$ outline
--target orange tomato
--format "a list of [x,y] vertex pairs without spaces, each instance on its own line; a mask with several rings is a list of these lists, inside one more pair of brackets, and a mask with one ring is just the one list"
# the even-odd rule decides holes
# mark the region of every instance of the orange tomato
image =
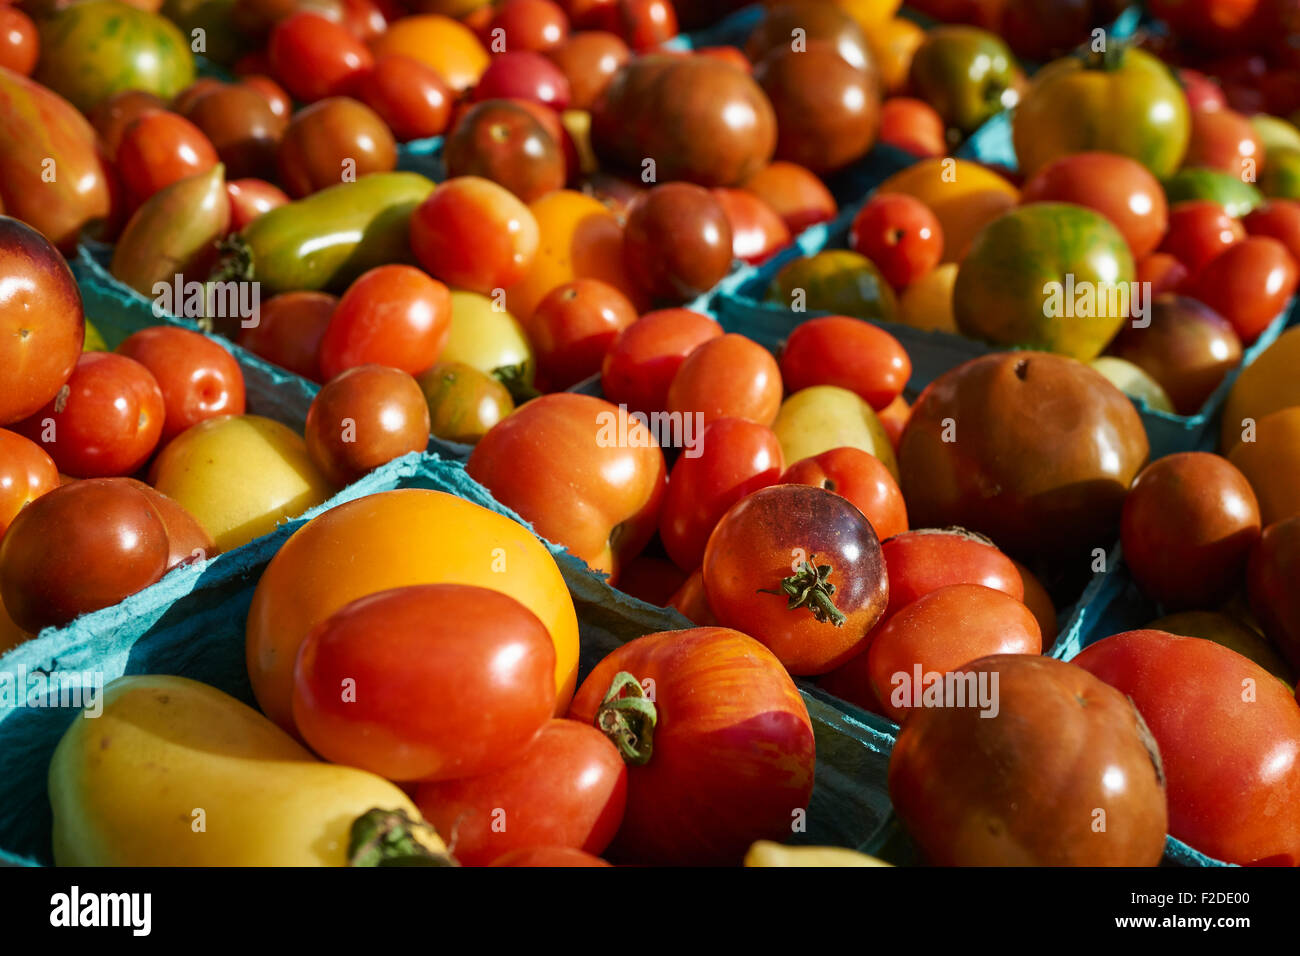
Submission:
[[889,94],[898,93],[906,87],[913,56],[925,38],[925,30],[913,21],[897,17],[865,30],[868,47],[876,64],[885,91]]
[[872,32],[879,29],[894,20],[902,4],[902,0],[833,0],[834,3],[853,18],[870,38]]
[[833,219],[838,211],[837,203],[822,181],[807,168],[787,161],[775,161],[744,182],[741,188],[756,195],[780,216],[792,235],[797,235],[811,225]]
[[430,66],[458,93],[473,87],[489,64],[489,55],[472,30],[460,22],[439,14],[427,14],[402,18],[394,23],[371,43],[371,49],[377,58],[394,54],[409,56]]
[[1227,457],[1246,477],[1257,498],[1264,527],[1293,516],[1300,515],[1300,487],[1295,478],[1300,472],[1300,405],[1267,414],[1256,422],[1254,441],[1240,441]]
[[913,196],[928,205],[940,222],[945,240],[943,262],[960,261],[974,237],[985,225],[1015,205],[1019,197],[1018,190],[999,175],[973,162],[949,157],[937,157],[923,160],[887,179],[877,190],[882,193],[901,193]]

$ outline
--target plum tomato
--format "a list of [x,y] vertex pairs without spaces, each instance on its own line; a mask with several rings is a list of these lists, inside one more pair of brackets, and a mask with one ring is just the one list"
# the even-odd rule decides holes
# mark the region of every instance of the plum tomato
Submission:
[[791,235],[783,220],[757,194],[741,189],[717,188],[710,191],[723,209],[731,227],[734,258],[750,264],[761,264],[790,242]]
[[568,719],[551,719],[528,747],[514,762],[484,775],[418,784],[415,799],[424,816],[440,833],[455,834],[455,859],[465,866],[485,866],[510,851],[540,846],[571,847],[597,856],[611,843],[622,820],[627,796],[627,767],[613,743],[595,726]]
[[261,304],[257,324],[239,329],[238,344],[261,357],[314,382],[322,382],[324,377],[320,369],[320,343],[339,300],[337,296],[324,292],[296,291],[275,296]]
[[446,286],[413,267],[401,265],[385,265],[370,270],[354,281],[338,302],[330,318],[320,344],[320,365],[323,376],[330,380],[346,369],[365,364],[386,365],[416,375],[431,367],[436,361],[450,334],[451,296]]
[[310,457],[325,478],[339,488],[349,484],[375,468],[405,454],[425,450],[430,434],[430,416],[423,392],[413,377],[405,371],[379,365],[361,365],[344,371],[324,385],[312,402],[307,414],[304,437]]
[[563,188],[567,177],[566,163],[562,147],[536,116],[518,103],[508,100],[488,100],[473,105],[457,122],[445,142],[445,157],[447,172],[450,177],[473,175],[489,179],[505,187],[527,204],[547,194]]
[[777,362],[766,349],[742,335],[731,333],[704,342],[689,354],[677,370],[667,393],[667,411],[684,414],[699,413],[705,425],[726,416],[747,419],[766,426],[772,425],[780,408],[782,396],[782,378]]
[[1170,254],[1185,266],[1193,277],[1207,264],[1224,250],[1245,238],[1246,234],[1241,222],[1229,215],[1221,204],[1215,201],[1197,199],[1174,203],[1168,211],[1168,229],[1159,247],[1160,251]]
[[1278,240],[1263,236],[1249,236],[1226,249],[1204,266],[1190,282],[1187,292],[1227,319],[1244,345],[1249,346],[1283,311],[1297,288],[1297,266],[1286,247]]
[[558,66],[540,53],[521,49],[508,50],[492,57],[491,62],[480,78],[472,94],[472,101],[477,102],[496,99],[523,100],[532,101],[559,111],[566,109],[569,103],[570,91],[567,78]]
[[778,482],[784,465],[780,445],[774,433],[765,425],[738,418],[720,418],[707,425],[695,449],[687,448],[673,466],[659,519],[659,534],[665,550],[679,568],[688,573],[700,566],[710,534],[721,518],[734,504],[751,493]]
[[200,128],[184,117],[167,111],[156,110],[142,114],[125,128],[116,153],[116,164],[121,180],[134,204],[138,205],[165,187],[188,177],[211,170],[220,160],[212,143]]
[[882,550],[889,574],[890,592],[886,618],[926,594],[939,588],[956,584],[976,584],[1004,592],[1017,600],[1024,599],[1023,583],[1014,562],[1000,551],[986,538],[958,528],[936,529],[924,528],[906,532],[883,541]]
[[242,415],[245,410],[245,385],[242,371],[231,353],[217,341],[187,329],[159,326],[139,330],[123,341],[115,351],[140,363],[154,376],[162,395],[165,412],[160,442],[164,444],[192,425],[204,420],[223,415]]
[[707,315],[683,308],[673,308],[646,313],[619,335],[602,362],[602,391],[611,403],[626,405],[629,410],[646,414],[667,408],[669,389],[682,363],[700,344],[723,335],[721,325]]
[[15,430],[41,445],[55,462],[61,472],[79,478],[129,475],[139,469],[158,446],[164,423],[164,399],[157,381],[145,366],[131,358],[111,353],[87,352],[82,355],[63,390],[29,418],[14,425]]
[[417,378],[429,409],[431,434],[444,440],[474,445],[498,422],[514,410],[514,401],[508,389],[493,376],[463,362],[447,361],[437,363]]
[[229,228],[232,233],[240,232],[253,221],[270,210],[291,202],[289,196],[276,186],[262,179],[244,178],[226,182],[226,191],[230,201],[230,223]]
[[748,633],[769,647],[790,673],[797,676],[824,674],[859,652],[889,603],[889,582],[881,549],[872,525],[847,499],[821,488],[787,483],[762,489],[742,499],[725,513],[709,537],[703,563],[704,583],[710,606],[722,624]]
[[939,264],[943,255],[943,231],[938,219],[930,209],[918,199],[901,193],[875,195],[861,207],[851,223],[848,238],[849,248],[871,260],[894,289],[899,290],[925,275]]
[[781,217],[791,235],[797,235],[813,225],[833,219],[838,211],[837,203],[823,182],[807,168],[791,162],[777,160],[762,168],[743,183],[741,188],[758,196],[764,203]]
[[867,517],[881,542],[909,530],[905,503],[898,485],[887,467],[878,458],[859,448],[845,446],[832,449],[791,464],[780,478],[779,483],[811,485],[839,494],[857,507]]
[[298,12],[279,21],[272,30],[268,48],[270,64],[275,77],[294,98],[309,103],[343,93],[357,76],[372,66],[375,59],[369,48],[343,26],[315,13]]
[[488,38],[499,36],[504,44],[505,50],[524,50],[542,52],[556,48],[564,43],[569,34],[569,19],[563,8],[551,0],[506,0],[496,6],[487,30]]
[[52,459],[37,445],[25,437],[7,429],[0,429],[0,539],[14,518],[26,504],[60,485],[58,470]]
[[354,180],[369,173],[394,171],[397,158],[396,143],[388,127],[374,110],[357,100],[341,96],[320,100],[300,110],[290,121],[280,142],[277,158],[279,180],[290,195],[299,198],[333,185]]
[[444,134],[450,120],[454,93],[434,69],[421,61],[397,53],[378,57],[373,67],[357,76],[351,88],[351,93],[373,110],[388,126],[399,143]]
[[621,332],[638,320],[636,309],[623,293],[609,284],[596,279],[582,278],[555,287],[544,297],[524,324],[527,335],[536,357],[538,381],[545,390],[564,390],[599,372],[605,356]]
[[[582,31],[570,35],[559,44],[546,50],[546,54],[566,76],[570,89],[570,106],[575,109],[589,110],[617,72],[632,57],[628,47],[617,35],[603,31]],[[523,0],[523,2],[547,2],[547,0]]]
[[884,409],[900,396],[911,375],[912,367],[907,352],[894,336],[869,322],[846,316],[825,316],[802,322],[790,333],[780,356],[780,372],[786,388],[792,393],[816,385],[832,385],[847,389],[858,395],[876,411]]
[[[556,703],[555,650],[548,630],[532,611],[507,594],[471,585],[431,584],[397,588],[362,597],[342,607],[312,630],[300,646],[294,667],[293,718],[300,734],[315,751],[331,761],[359,767],[396,781],[442,781],[488,773],[518,761],[551,717]],[[485,707],[492,719],[482,720]]]
[[658,185],[634,200],[629,209],[624,234],[624,263],[634,282],[653,299],[676,303],[688,300],[706,292],[727,275],[733,256],[732,228],[724,208],[706,188],[687,182],[674,182]]

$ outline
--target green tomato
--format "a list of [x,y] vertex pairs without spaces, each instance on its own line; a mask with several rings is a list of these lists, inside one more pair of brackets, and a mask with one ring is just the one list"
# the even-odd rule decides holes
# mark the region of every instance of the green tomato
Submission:
[[[1191,168],[1179,171],[1164,181],[1163,185],[1168,203],[1172,205],[1177,202],[1195,199],[1207,199],[1218,203],[1224,207],[1230,217],[1241,218],[1264,201],[1260,190],[1231,173],[1203,168]],[[1266,157],[1264,175],[1271,157]]]
[[474,445],[493,426],[514,409],[514,402],[508,389],[491,375],[458,361],[441,361],[417,378],[429,408],[432,434],[444,440]]
[[995,114],[1014,105],[1018,66],[1013,52],[997,35],[976,27],[961,25],[940,25],[928,31],[911,61],[909,81],[914,94],[935,108],[948,127],[971,133]]
[[771,304],[808,311],[820,311],[866,319],[895,321],[898,307],[895,294],[875,265],[863,255],[847,250],[826,250],[809,257],[796,259],[785,265],[774,278],[767,292],[766,301]]
[[1176,414],[1172,401],[1162,386],[1145,371],[1129,361],[1113,356],[1101,356],[1088,363],[1130,398],[1143,400],[1150,409],[1171,414]]

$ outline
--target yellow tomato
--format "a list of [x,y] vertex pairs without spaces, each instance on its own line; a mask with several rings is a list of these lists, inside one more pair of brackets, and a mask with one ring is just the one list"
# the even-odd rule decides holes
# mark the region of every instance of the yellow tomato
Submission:
[[272,531],[279,521],[297,516],[328,499],[335,490],[310,460],[303,438],[282,423],[254,415],[216,417],[194,425],[172,440],[155,461],[150,473],[150,484],[182,505],[210,535],[221,552],[228,551]]
[[1149,408],[1171,414],[1175,413],[1172,401],[1163,387],[1145,371],[1131,362],[1112,356],[1100,356],[1087,363],[1099,372],[1131,399],[1144,399]]
[[452,309],[450,330],[446,344],[439,356],[439,362],[459,362],[490,375],[497,368],[523,366],[523,382],[532,384],[535,364],[533,352],[522,327],[509,312],[497,307],[493,299],[474,292],[453,291],[451,295]]
[[871,33],[892,20],[902,5],[902,0],[833,0],[833,2],[852,17],[862,28],[869,38]]
[[395,54],[409,56],[434,68],[454,90],[463,91],[473,87],[489,64],[489,55],[471,29],[458,21],[436,13],[401,18],[390,24],[387,30],[371,42],[371,49],[377,57]]
[[821,846],[786,846],[770,841],[761,840],[751,845],[744,858],[744,867],[887,867],[892,865],[877,858],[845,848]]
[[1001,176],[970,161],[948,157],[936,157],[923,160],[892,176],[880,185],[878,192],[909,194],[928,205],[939,221],[944,235],[943,262],[959,262],[976,234],[988,223],[1015,205],[1019,198],[1018,190]]
[[1263,526],[1300,514],[1300,444],[1300,405],[1266,415],[1257,422],[1253,441],[1240,441],[1227,457],[1245,476],[1257,496]]
[[1246,418],[1257,421],[1273,412],[1300,404],[1300,375],[1295,374],[1300,367],[1300,328],[1293,328],[1284,333],[1248,366],[1244,368],[1232,387],[1224,408],[1221,429],[1221,448],[1226,453],[1240,442]]
[[886,92],[891,95],[901,93],[907,84],[913,56],[925,38],[925,30],[914,22],[904,18],[893,18],[883,23],[874,25],[866,31],[866,40]]
[[897,480],[899,476],[893,448],[886,430],[870,406],[856,394],[840,387],[821,385],[803,389],[789,396],[782,405],[772,428],[780,444],[785,462],[797,462],[834,448],[846,446],[859,448],[878,458]]
[[300,644],[311,629],[350,601],[387,589],[419,584],[448,583],[475,585],[508,594],[533,611],[549,631],[556,648],[557,715],[564,713],[575,688],[578,663],[578,627],[573,603],[554,558],[536,536],[515,521],[453,495],[426,489],[404,489],[379,493],[348,502],[317,517],[296,532],[273,559],[258,584],[249,613],[246,650],[250,681],[261,709],[279,725],[294,732],[291,705],[293,664]]
[[959,334],[954,313],[953,292],[959,267],[957,263],[946,263],[940,265],[906,287],[902,292],[899,299],[900,308],[896,319],[901,323],[924,331],[937,331]]

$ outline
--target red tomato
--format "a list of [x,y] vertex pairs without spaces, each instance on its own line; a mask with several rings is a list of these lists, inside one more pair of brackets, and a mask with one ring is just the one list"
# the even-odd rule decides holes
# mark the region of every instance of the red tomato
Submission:
[[539,867],[543,868],[566,867],[606,867],[611,865],[606,861],[580,850],[567,847],[529,847],[508,852],[492,862],[489,866],[498,867]]
[[1251,236],[1266,236],[1277,240],[1285,246],[1295,262],[1300,263],[1300,203],[1294,200],[1274,198],[1253,210],[1241,220],[1247,234]]
[[614,75],[630,58],[631,54],[624,42],[614,34],[598,31],[579,31],[571,35],[560,45],[547,51],[547,55],[564,73],[570,85],[570,108],[590,110]]
[[708,425],[693,448],[688,447],[673,466],[659,521],[659,535],[666,551],[679,568],[688,573],[701,565],[709,536],[718,522],[731,506],[752,492],[777,482],[784,466],[780,443],[768,426],[737,418],[720,418]]
[[306,743],[327,760],[359,767],[396,781],[438,781],[488,773],[518,761],[551,716],[555,703],[555,648],[543,623],[521,603],[503,593],[470,585],[436,584],[398,588],[363,597],[344,606],[311,631],[300,647],[294,669],[293,718]]
[[565,389],[599,372],[604,358],[621,332],[637,321],[636,309],[623,293],[611,285],[595,279],[581,278],[558,286],[545,296],[524,324],[536,357],[538,379],[545,391]]
[[844,316],[827,316],[811,319],[797,326],[790,335],[781,354],[780,371],[787,389],[792,393],[815,385],[834,385],[853,391],[877,411],[889,406],[901,393],[911,374],[911,362],[904,348],[891,334],[863,320]]
[[1182,164],[1183,168],[1202,167],[1220,170],[1237,176],[1255,178],[1264,160],[1263,144],[1253,125],[1247,117],[1231,109],[1214,109],[1209,111],[1193,111],[1191,115],[1191,137]]
[[419,784],[415,799],[425,818],[442,834],[455,834],[454,856],[465,866],[485,866],[511,851],[544,846],[571,847],[597,856],[610,844],[622,820],[627,797],[627,769],[621,756],[609,739],[593,725],[566,719],[551,719],[519,758],[502,768],[477,776]]
[[489,24],[485,41],[491,49],[492,40],[498,36],[502,38],[506,50],[524,50],[540,52],[552,49],[563,43],[569,34],[569,20],[563,9],[551,0],[506,0],[498,6]]
[[303,291],[286,293],[273,297],[260,306],[257,324],[251,327],[240,327],[238,344],[265,359],[314,382],[323,382],[324,376],[320,369],[320,343],[339,300],[336,296],[320,292]]
[[275,116],[286,120],[292,115],[292,101],[286,91],[274,80],[268,76],[260,74],[254,74],[241,77],[240,83],[253,89],[263,95]]
[[130,475],[143,465],[158,445],[164,422],[164,402],[158,383],[148,369],[133,359],[111,353],[87,352],[82,355],[62,392],[26,420],[13,425],[15,430],[41,445],[55,462],[61,472],[77,478]]
[[1169,253],[1153,252],[1137,263],[1137,282],[1150,284],[1150,295],[1152,299],[1166,292],[1172,292],[1179,288],[1189,275],[1188,269],[1179,260]]
[[190,426],[213,417],[244,414],[245,408],[245,389],[242,371],[231,353],[215,341],[196,332],[180,328],[159,326],[136,331],[119,345],[116,352],[140,363],[153,375],[162,394],[165,412],[160,442],[166,443]]
[[58,470],[52,459],[37,445],[20,434],[0,428],[0,539],[19,511],[29,502],[60,485]]
[[277,80],[298,100],[310,102],[345,93],[349,85],[360,74],[374,65],[374,59],[368,47],[344,27],[315,13],[298,12],[280,21],[272,30],[268,48],[271,68]]
[[183,117],[171,112],[156,110],[142,114],[126,127],[116,153],[116,162],[122,181],[134,203],[138,205],[161,189],[180,180],[213,169],[219,161],[216,151],[207,137],[198,127]]
[[1222,89],[1214,79],[1199,71],[1187,68],[1179,68],[1177,74],[1187,98],[1189,109],[1195,112],[1205,112],[1227,108],[1227,102]]
[[776,361],[766,349],[742,335],[731,333],[702,343],[682,362],[668,390],[666,410],[683,414],[699,413],[705,425],[724,417],[742,418],[770,426],[775,420],[782,399],[782,378]]
[[642,52],[649,50],[674,37],[679,32],[676,12],[671,0],[615,0],[599,7],[600,20],[592,26],[620,35],[633,51]]
[[474,102],[496,99],[518,99],[538,103],[558,111],[566,109],[571,95],[567,78],[557,65],[540,53],[519,49],[495,55],[475,86],[472,96]]
[[904,97],[892,97],[885,100],[881,107],[879,141],[922,157],[943,157],[947,151],[945,126],[942,118],[934,108],[922,100]]
[[0,66],[26,76],[30,75],[36,64],[39,54],[39,38],[37,29],[31,18],[21,11],[8,5],[0,7]]
[[700,345],[723,334],[721,326],[708,316],[687,309],[673,308],[647,313],[621,333],[605,357],[602,367],[602,391],[611,403],[626,405],[629,410],[647,413],[666,409],[669,388],[685,358]]
[[1217,859],[1240,864],[1293,866],[1300,862],[1300,708],[1286,686],[1255,663],[1218,643],[1148,629],[1114,635],[1086,648],[1072,661],[1131,698],[1158,744],[1166,780],[1170,834]]
[[901,491],[889,470],[878,458],[858,448],[841,446],[792,464],[780,478],[781,484],[802,484],[820,487],[840,495],[855,505],[869,520],[879,540],[883,541],[908,530],[906,507]]
[[887,406],[877,412],[877,417],[889,438],[893,449],[897,453],[903,431],[910,417],[911,408],[902,393]]
[[[797,811],[807,806],[812,791],[815,753],[813,730],[801,695],[774,655],[747,635],[723,628],[700,628],[647,635],[617,648],[597,665],[575,694],[569,717],[606,728],[629,761],[627,802],[623,822],[610,849],[626,862],[671,865],[737,865],[753,840],[788,838]],[[622,701],[644,693],[654,708],[653,734],[644,733],[644,702],[635,708]],[[632,675],[631,684],[618,680],[623,673]]]
[[377,58],[373,68],[358,75],[352,93],[378,114],[390,128],[395,138],[402,142],[441,135],[446,131],[450,120],[454,92],[434,69],[421,61],[397,53]]
[[753,65],[743,51],[734,46],[724,45],[720,46],[707,46],[696,48],[691,51],[694,55],[716,58],[728,63],[747,73],[752,73]]
[[1142,259],[1159,245],[1168,225],[1168,209],[1163,189],[1153,175],[1142,165],[1129,157],[1103,152],[1083,152],[1059,158],[1041,169],[1026,183],[1021,193],[1021,203],[1050,201],[1071,203],[1093,209],[1106,217],[1117,227],[1128,243],[1135,259]]
[[230,200],[231,211],[229,228],[232,233],[240,232],[249,224],[263,214],[289,202],[290,198],[279,188],[264,180],[253,178],[246,178],[226,182],[226,190]]
[[1179,260],[1193,276],[1222,251],[1245,238],[1246,233],[1240,222],[1227,214],[1223,206],[1211,200],[1188,200],[1176,203],[1169,209],[1167,233],[1159,248]]
[[1297,265],[1281,242],[1264,236],[1251,236],[1231,246],[1205,265],[1191,281],[1187,292],[1209,306],[1230,322],[1244,345],[1250,345],[1283,310],[1295,291],[1297,283]]
[[963,531],[932,529],[916,529],[886,540],[882,549],[889,573],[890,595],[887,617],[930,592],[954,584],[977,584],[1003,592],[1019,601],[1024,599],[1023,582],[1014,563],[987,540]]
[[370,270],[354,281],[339,301],[334,310],[320,344],[320,370],[327,381],[348,368],[366,364],[387,365],[417,375],[434,365],[446,342],[450,329],[451,302],[448,288],[415,268],[403,265],[385,265]]
[[943,252],[943,231],[938,219],[926,205],[916,198],[903,194],[880,194],[868,200],[855,216],[850,227],[848,240],[850,248],[870,259],[895,289],[901,289],[931,271],[941,260]]
[[807,168],[791,162],[778,160],[760,170],[742,184],[742,189],[753,193],[781,217],[791,235],[796,235],[815,224],[832,220],[838,212],[837,203],[823,182]]
[[332,484],[341,487],[358,480],[372,470],[403,455],[425,450],[430,437],[430,412],[424,393],[412,375],[387,366],[361,365],[347,370],[324,385],[314,398],[308,411],[303,435],[309,456],[321,474]]
[[710,191],[723,209],[731,226],[733,257],[751,264],[760,264],[790,242],[791,234],[784,221],[756,194],[745,190],[717,188]]

